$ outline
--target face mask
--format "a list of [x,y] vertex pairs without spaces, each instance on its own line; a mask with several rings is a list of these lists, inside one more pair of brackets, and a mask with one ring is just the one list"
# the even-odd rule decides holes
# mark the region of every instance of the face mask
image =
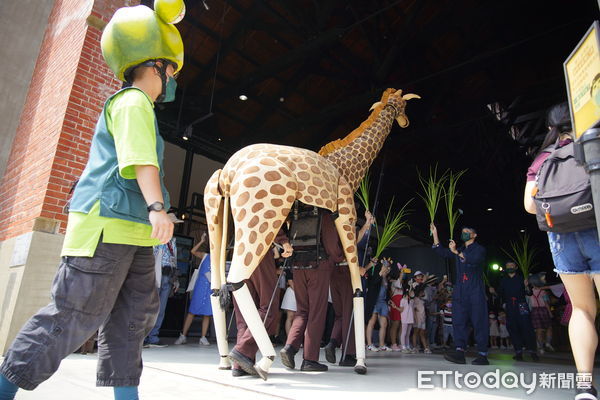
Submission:
[[461,235],[461,240],[464,242],[470,241],[471,237],[469,232],[462,232]]
[[166,86],[164,90],[164,96],[162,100],[161,100],[157,102],[164,103],[172,102],[175,100],[175,96],[177,85],[176,79],[172,77],[168,77],[167,80]]

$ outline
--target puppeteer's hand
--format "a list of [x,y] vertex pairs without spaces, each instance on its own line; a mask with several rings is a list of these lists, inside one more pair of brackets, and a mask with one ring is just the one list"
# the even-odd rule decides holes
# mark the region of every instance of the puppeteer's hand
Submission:
[[375,219],[373,215],[372,215],[370,211],[366,210],[364,215],[365,217],[366,223],[367,225],[371,225],[375,224]]
[[454,254],[456,251],[456,242],[454,240],[450,240],[449,244],[449,248]]
[[164,210],[160,211],[151,211],[149,214],[149,218],[152,228],[151,238],[158,239],[161,244],[166,244],[172,237],[173,233],[174,225],[170,218]]
[[292,245],[288,242],[287,242],[283,244],[283,250],[284,250],[281,256],[285,258],[290,257],[293,253],[293,249]]
[[208,232],[204,231],[201,236],[200,240],[203,244],[207,239],[207,233]]
[[432,234],[433,235],[437,234],[437,228],[433,222],[431,222],[430,225],[430,230]]

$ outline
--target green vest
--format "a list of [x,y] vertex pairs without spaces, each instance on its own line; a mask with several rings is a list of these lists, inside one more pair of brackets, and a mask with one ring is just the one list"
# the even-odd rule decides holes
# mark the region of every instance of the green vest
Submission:
[[[97,123],[90,150],[89,160],[75,188],[69,207],[69,212],[77,212],[88,213],[96,201],[100,200],[100,216],[125,220],[150,225],[146,203],[136,180],[123,178],[119,173],[117,155],[114,140],[106,125],[106,108],[112,98],[119,93],[125,90],[140,90],[136,88],[126,88],[117,92],[107,100]],[[160,176],[161,188],[166,210],[170,208],[169,196],[163,182],[163,164],[164,142],[159,133],[156,117],[154,118],[156,137],[156,148],[160,170]]]

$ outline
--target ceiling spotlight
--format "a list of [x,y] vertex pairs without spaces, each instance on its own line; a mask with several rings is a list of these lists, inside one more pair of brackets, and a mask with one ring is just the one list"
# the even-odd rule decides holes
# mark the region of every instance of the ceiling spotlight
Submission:
[[191,137],[193,130],[192,125],[189,125],[184,131],[183,136],[182,134],[182,139],[186,141]]
[[209,10],[209,6],[207,4],[205,0],[202,1],[204,7],[207,11]]
[[280,102],[284,102],[285,100],[285,98],[284,97],[280,97],[279,100]]
[[182,138],[182,139],[186,141],[190,139],[184,134]]
[[494,210],[491,208],[487,208],[487,212],[488,210],[490,212]]
[[216,140],[220,141],[223,139],[219,138]]
[[242,93],[239,97],[240,100],[245,101],[249,98],[245,95],[243,94]]
[[525,229],[521,229],[520,231],[521,233],[525,233],[526,230]]

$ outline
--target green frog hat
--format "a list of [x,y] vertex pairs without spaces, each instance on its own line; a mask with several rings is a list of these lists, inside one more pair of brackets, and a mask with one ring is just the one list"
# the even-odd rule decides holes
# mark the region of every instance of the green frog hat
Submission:
[[184,53],[183,43],[179,32],[174,25],[183,19],[185,12],[185,5],[183,0],[154,0],[154,10],[142,5],[131,7],[124,7],[117,10],[103,31],[101,39],[101,46],[103,57],[117,78],[123,81],[127,81],[129,72],[135,67],[148,61],[160,59],[166,60],[174,64],[176,73],[180,71],[183,65]]

